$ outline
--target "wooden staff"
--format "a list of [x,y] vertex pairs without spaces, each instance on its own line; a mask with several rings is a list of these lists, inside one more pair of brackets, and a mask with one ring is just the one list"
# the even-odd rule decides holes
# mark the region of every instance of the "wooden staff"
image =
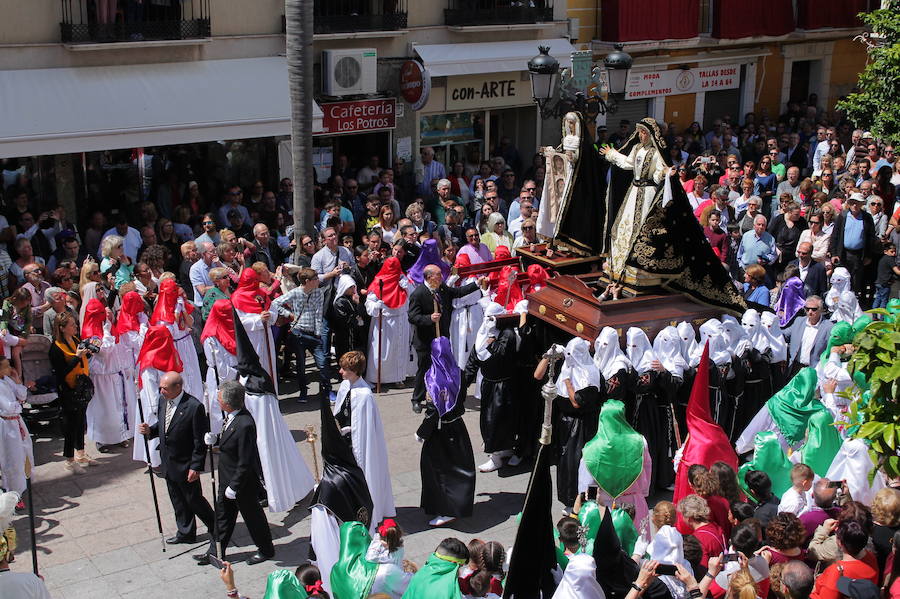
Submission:
[[[166,552],[165,542],[162,525],[158,499],[156,491],[155,479],[151,464],[150,450],[147,435],[142,435],[148,467],[148,472],[158,530],[162,544],[162,551]],[[138,393],[137,404],[141,423],[146,423],[140,393]]]
[[[212,533],[215,541],[219,541],[217,522],[218,507],[216,481],[216,475],[213,446],[209,444],[208,448],[210,463],[211,480],[214,516],[213,521],[213,529]],[[217,363],[218,352],[215,345],[211,345],[213,357],[213,369],[216,382],[216,390],[220,385],[220,380]],[[218,398],[211,398],[209,404],[209,414],[210,430],[212,423],[212,416],[213,402]],[[223,542],[220,547],[219,557],[224,560],[225,556],[225,545]]]
[[381,394],[381,378],[382,362],[383,358],[382,353],[382,337],[383,331],[382,327],[383,321],[383,293],[384,283],[383,279],[379,279],[379,299],[382,303],[382,305],[379,309],[378,320],[378,357],[377,370],[376,393]]
[[33,573],[39,577],[36,539],[36,530],[33,495],[31,476],[32,466],[30,459],[26,456],[25,468],[26,480],[26,490],[28,498],[28,502],[29,522],[31,538],[31,548]]
[[670,403],[669,407],[673,423],[674,433],[676,438],[677,446],[680,447],[682,446],[682,439],[679,426],[674,407],[674,404]]
[[[441,336],[440,329],[440,318],[434,322],[435,330],[435,338],[439,338]],[[438,303],[436,297],[433,295],[434,312],[440,315],[440,311]]]

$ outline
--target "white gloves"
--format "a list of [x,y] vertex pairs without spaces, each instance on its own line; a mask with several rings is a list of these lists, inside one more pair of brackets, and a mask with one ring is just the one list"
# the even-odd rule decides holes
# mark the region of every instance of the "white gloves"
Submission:
[[348,434],[351,432],[351,428],[350,426],[346,426],[341,428],[341,434],[344,435]]
[[236,499],[236,491],[235,491],[230,487],[226,487],[225,492],[224,494],[226,498],[232,500]]
[[215,445],[217,441],[217,435],[208,431],[204,436],[204,443],[209,446]]
[[677,472],[681,461],[683,456],[684,444],[676,450],[673,460],[674,470]]
[[459,275],[457,274],[451,274],[447,279],[445,283],[446,283],[447,286],[453,286],[459,279]]
[[424,439],[420,437],[416,434],[414,434],[415,438],[418,443],[424,443]]

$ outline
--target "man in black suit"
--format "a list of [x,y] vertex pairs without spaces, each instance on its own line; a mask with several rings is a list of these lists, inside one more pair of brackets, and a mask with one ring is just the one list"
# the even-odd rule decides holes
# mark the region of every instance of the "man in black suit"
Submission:
[[[205,439],[208,445],[218,444],[219,450],[218,477],[219,481],[216,520],[220,544],[224,552],[233,532],[239,512],[258,551],[246,561],[251,565],[271,559],[275,553],[270,529],[262,507],[259,502],[262,473],[257,446],[256,426],[252,416],[244,407],[245,388],[236,381],[225,381],[218,388],[218,402],[225,415],[222,433],[218,435],[208,434]],[[209,554],[216,551],[212,546],[207,553],[194,555],[194,559],[202,564],[209,564]]]
[[417,351],[418,363],[412,400],[413,411],[421,414],[425,401],[424,375],[431,366],[431,342],[436,336],[436,327],[439,327],[440,335],[449,337],[449,331],[452,309],[452,300],[472,293],[484,282],[484,276],[474,283],[458,287],[449,287],[444,283],[441,269],[433,264],[425,267],[423,273],[424,282],[415,289],[409,298],[408,319],[414,328],[413,346]]
[[789,166],[795,166],[802,171],[807,168],[808,158],[807,150],[802,145],[799,133],[792,133],[790,136],[790,144],[785,153],[785,163]]
[[813,295],[823,296],[827,289],[827,276],[823,264],[812,259],[813,246],[809,241],[798,244],[796,252],[797,258],[787,264],[797,266],[800,272],[799,277],[803,282],[804,297],[809,297]]
[[167,372],[160,380],[160,399],[157,411],[157,423],[152,425],[142,423],[137,431],[151,438],[160,438],[161,473],[166,482],[170,499],[174,509],[178,531],[176,535],[165,540],[169,544],[194,543],[196,538],[196,516],[204,523],[212,538],[214,529],[214,512],[202,494],[199,475],[204,469],[207,447],[204,443],[204,436],[209,430],[209,421],[203,405],[199,400],[183,392],[183,377],[177,372]]
[[814,295],[807,297],[805,303],[805,317],[797,317],[792,326],[783,333],[788,342],[788,364],[792,375],[805,366],[816,366],[827,345],[831,330],[834,324],[831,320],[824,317],[824,302],[820,296]]

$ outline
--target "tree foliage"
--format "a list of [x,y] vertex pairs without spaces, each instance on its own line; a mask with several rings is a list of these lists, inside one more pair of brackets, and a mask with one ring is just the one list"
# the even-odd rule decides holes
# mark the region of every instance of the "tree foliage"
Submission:
[[855,351],[849,362],[849,369],[858,386],[858,390],[850,405],[849,419],[851,436],[864,439],[868,442],[873,462],[892,478],[900,476],[900,398],[900,319],[895,310],[878,309],[869,312],[883,315],[885,320],[872,322],[854,338]]
[[859,77],[858,90],[850,94],[837,104],[837,108],[846,113],[847,117],[859,127],[872,131],[875,136],[890,140],[900,140],[900,105],[897,100],[900,96],[900,0],[890,0],[884,8],[860,15],[863,22],[873,33],[868,42],[868,63]]

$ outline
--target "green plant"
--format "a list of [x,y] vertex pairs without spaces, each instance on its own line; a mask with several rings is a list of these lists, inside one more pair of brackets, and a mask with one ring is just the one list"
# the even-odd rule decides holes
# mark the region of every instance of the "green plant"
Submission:
[[885,4],[884,8],[860,15],[860,19],[873,33],[870,37],[864,36],[868,49],[868,63],[858,79],[858,90],[850,94],[844,99],[837,103],[837,108],[845,112],[850,121],[873,132],[876,136],[888,139],[897,139],[900,134],[900,111],[896,107],[896,100],[900,95],[900,0],[891,0]]
[[[889,318],[889,320],[871,322],[854,336],[855,350],[850,359],[848,369],[857,386],[850,398],[849,419],[851,436],[868,440],[872,461],[890,477],[900,477],[900,456],[897,451],[900,446],[900,319]],[[886,309],[869,310],[869,314],[892,315]]]

